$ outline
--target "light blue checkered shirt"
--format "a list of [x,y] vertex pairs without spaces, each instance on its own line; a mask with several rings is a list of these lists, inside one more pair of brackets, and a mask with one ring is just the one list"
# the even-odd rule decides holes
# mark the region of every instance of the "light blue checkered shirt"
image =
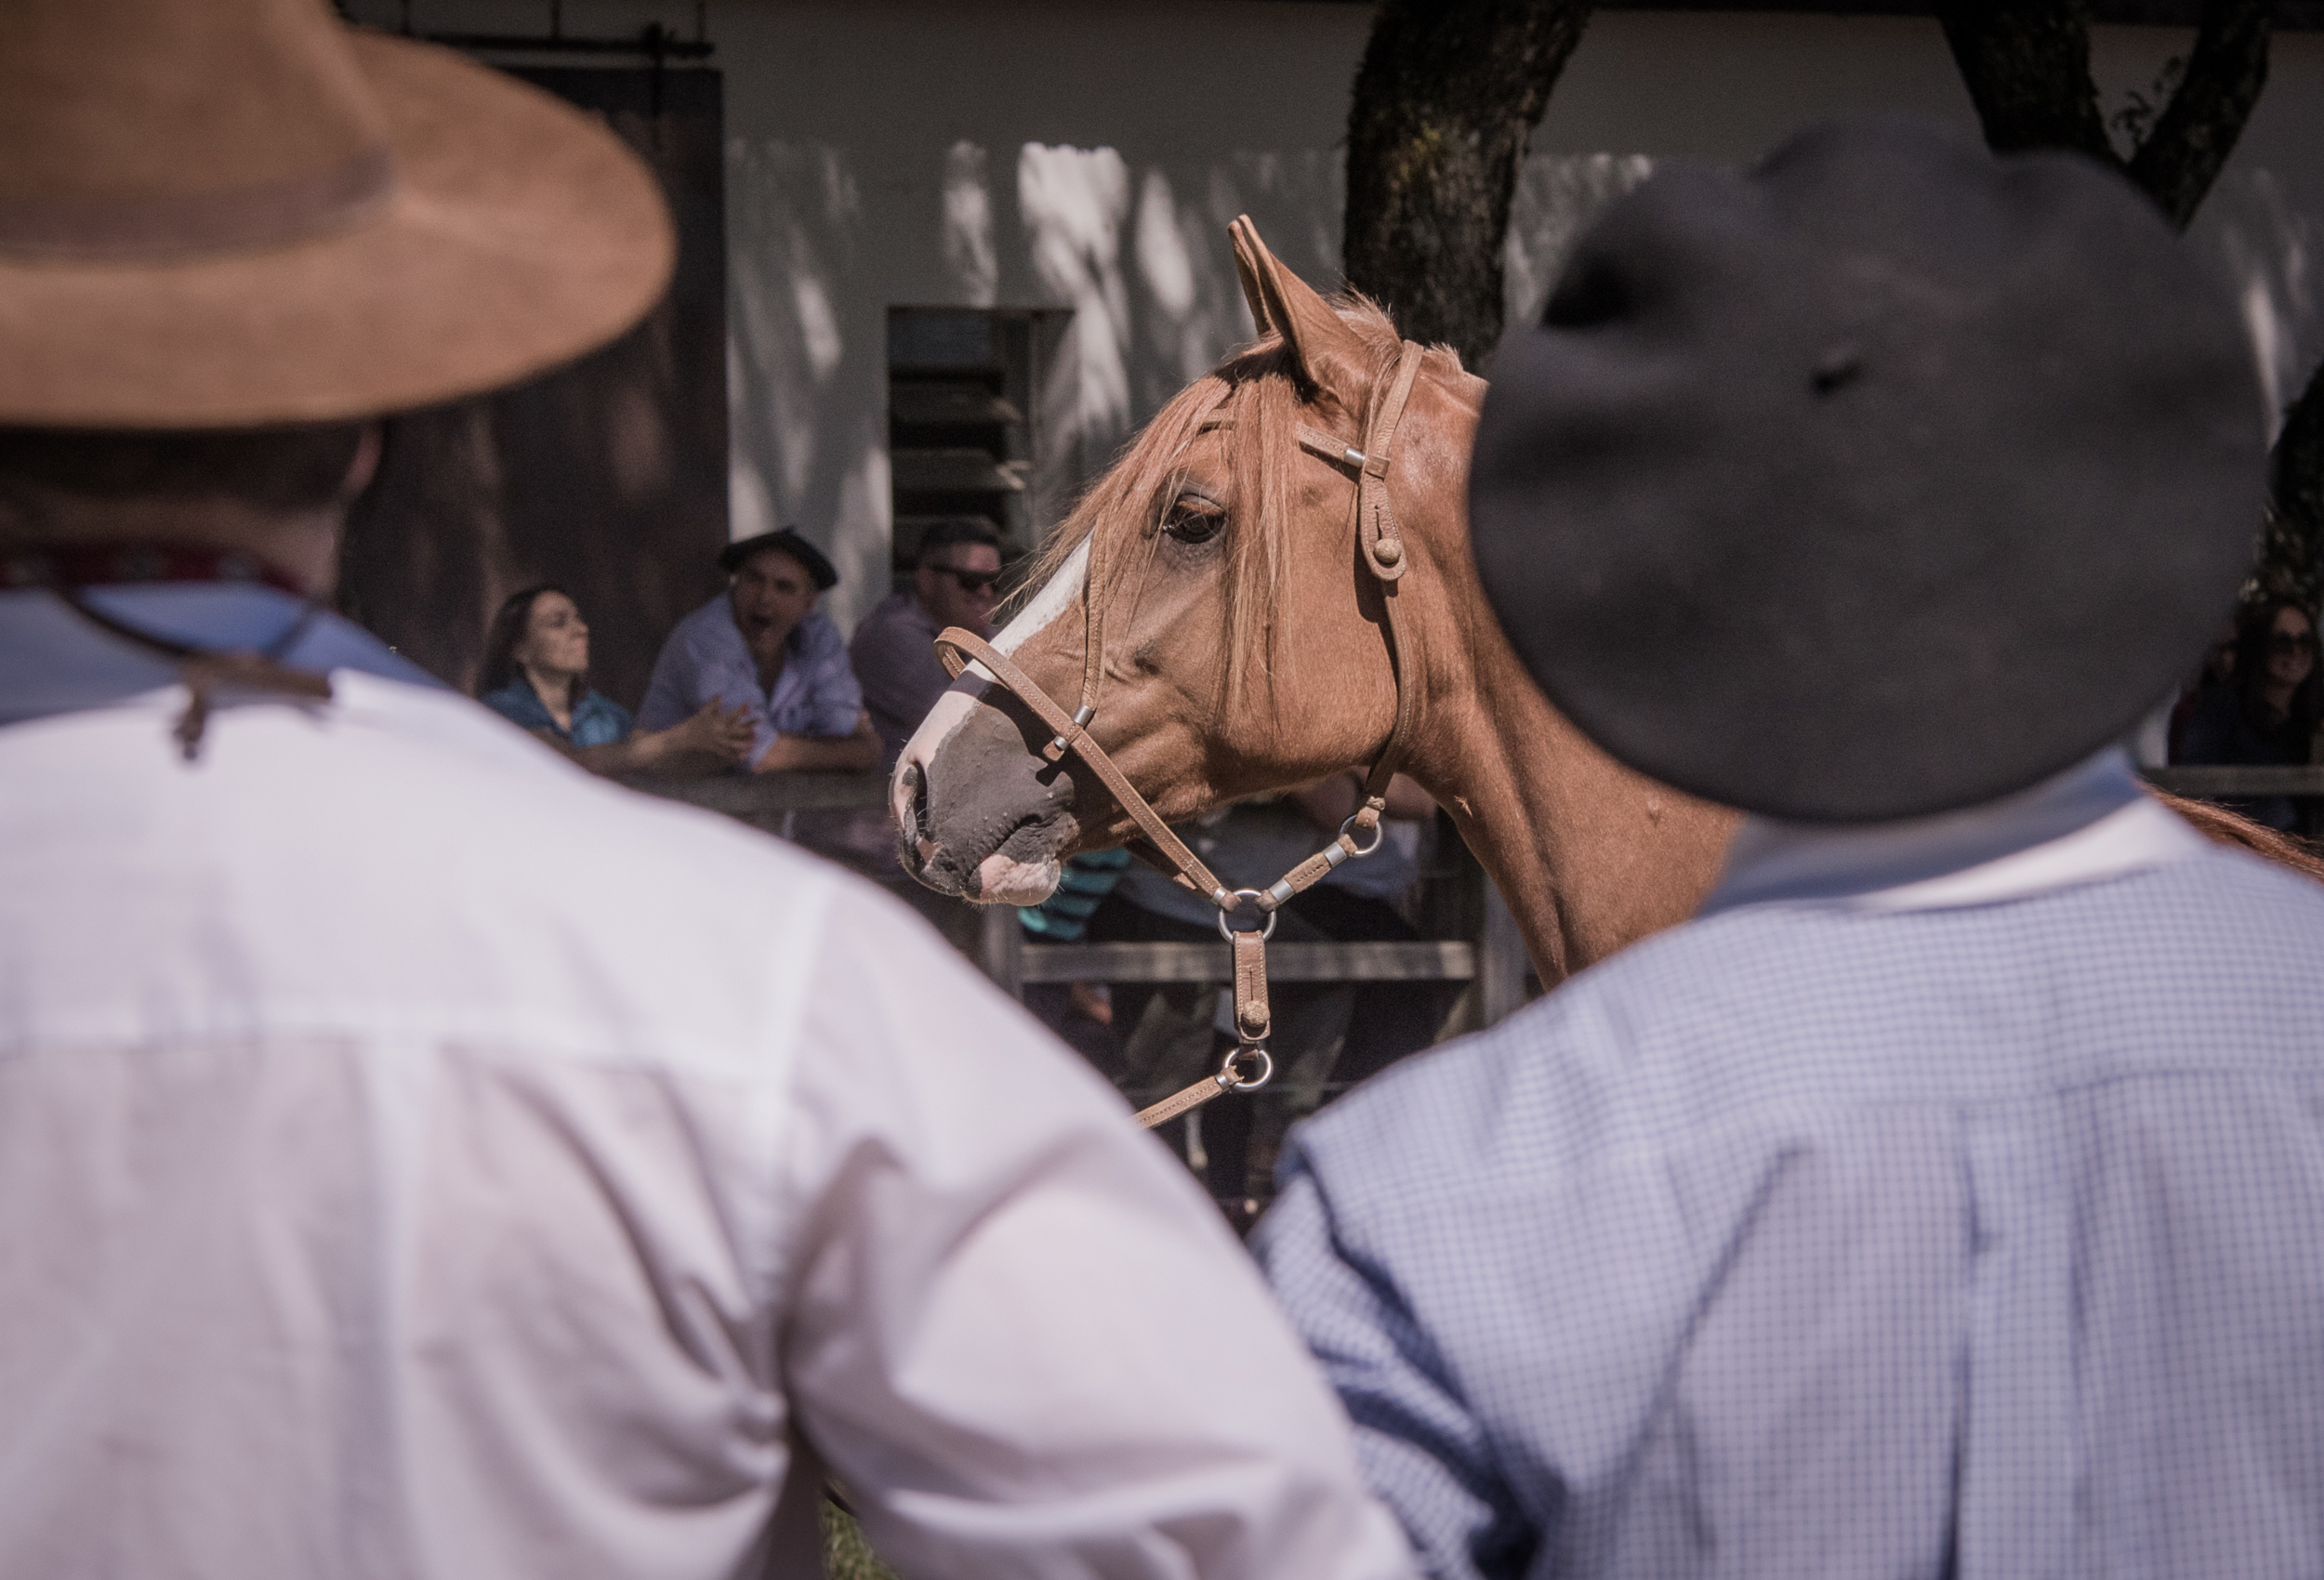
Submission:
[[[2324,889],[2274,867],[2159,836],[2119,762],[2107,761],[1997,820],[1957,819],[1917,840],[1753,832],[1704,918],[1629,950],[1492,1031],[1397,1068],[1297,1131],[1259,1245],[1270,1277],[1353,1415],[1367,1472],[1438,1575],[2238,1577],[2324,1575]],[[2108,834],[2146,820],[2150,838],[2107,854]]]

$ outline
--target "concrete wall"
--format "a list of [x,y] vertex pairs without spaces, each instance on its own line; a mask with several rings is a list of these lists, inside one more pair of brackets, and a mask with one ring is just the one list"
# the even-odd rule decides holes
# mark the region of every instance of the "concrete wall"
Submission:
[[[829,546],[846,578],[827,605],[844,625],[877,599],[886,581],[885,309],[891,305],[1070,307],[1077,319],[1045,415],[1070,431],[1080,467],[1093,467],[1169,394],[1248,333],[1222,228],[1247,211],[1284,259],[1319,283],[1336,282],[1347,99],[1370,21],[1368,7],[1296,0],[714,0],[706,20],[726,78],[733,532],[739,535],[794,520]],[[1910,111],[1974,125],[1936,24],[1915,19],[1626,11],[1598,14],[1552,99],[1519,194],[1508,257],[1512,323],[1538,311],[1564,247],[1587,213],[1669,157],[1750,158],[1807,121],[1852,110]],[[2199,242],[2236,273],[2277,397],[2290,399],[2324,345],[2308,270],[2324,207],[2324,34],[2279,34],[2271,84],[2228,173],[2198,223]],[[2106,28],[2094,53],[2112,110],[2192,36],[2167,29]],[[537,0],[414,0],[419,30],[542,30],[548,7]],[[563,9],[568,33],[631,32],[650,19],[691,32],[692,6],[573,0]],[[357,15],[394,23],[398,0],[362,0]]]

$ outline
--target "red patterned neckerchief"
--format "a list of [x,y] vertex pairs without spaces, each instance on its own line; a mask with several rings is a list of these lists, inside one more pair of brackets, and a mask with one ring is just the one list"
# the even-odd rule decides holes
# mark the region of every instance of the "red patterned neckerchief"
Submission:
[[245,551],[169,544],[122,543],[114,544],[33,545],[0,550],[0,587],[77,591],[92,587],[160,584],[222,583],[266,586],[304,599],[304,590],[288,576]]

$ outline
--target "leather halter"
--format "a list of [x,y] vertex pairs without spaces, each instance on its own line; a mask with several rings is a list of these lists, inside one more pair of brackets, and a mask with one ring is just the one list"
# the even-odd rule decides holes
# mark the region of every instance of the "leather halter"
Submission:
[[[973,662],[1032,710],[1054,734],[1042,755],[1052,763],[1073,751],[1092,770],[1161,856],[1177,868],[1178,881],[1208,897],[1221,912],[1220,927],[1235,947],[1237,1049],[1217,1080],[1217,1087],[1260,1084],[1232,1081],[1235,1058],[1247,1048],[1261,1053],[1269,1029],[1262,944],[1274,927],[1274,912],[1344,861],[1375,851],[1389,783],[1404,754],[1415,706],[1408,645],[1396,618],[1396,586],[1410,563],[1390,497],[1387,480],[1406,408],[1424,355],[1423,347],[1405,341],[1392,375],[1377,388],[1358,446],[1303,425],[1297,431],[1301,447],[1356,474],[1356,533],[1364,561],[1380,587],[1383,631],[1396,692],[1395,714],[1384,747],[1367,776],[1362,807],[1343,823],[1339,837],[1265,890],[1229,890],[1181,840],[1090,735],[1103,669],[1104,612],[1097,528],[1092,529],[1083,583],[1085,623],[1084,675],[1078,707],[1071,716],[1016,664],[978,636],[949,626],[935,639],[938,658],[955,679]],[[1148,1112],[1155,1124],[1203,1099],[1179,1103],[1212,1083],[1207,1081]],[[1240,912],[1247,898],[1264,922],[1248,929],[1229,929],[1225,917]],[[1227,425],[1215,413],[1202,423],[1202,430]]]

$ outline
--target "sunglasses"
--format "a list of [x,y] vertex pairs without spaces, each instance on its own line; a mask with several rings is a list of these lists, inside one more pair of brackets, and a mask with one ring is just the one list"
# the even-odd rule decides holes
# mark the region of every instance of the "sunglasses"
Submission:
[[2268,646],[2271,655],[2314,654],[2317,648],[2317,639],[2313,632],[2297,634],[2277,631],[2270,634]]
[[966,570],[942,565],[929,567],[954,579],[965,592],[974,593],[994,586],[1002,573]]

